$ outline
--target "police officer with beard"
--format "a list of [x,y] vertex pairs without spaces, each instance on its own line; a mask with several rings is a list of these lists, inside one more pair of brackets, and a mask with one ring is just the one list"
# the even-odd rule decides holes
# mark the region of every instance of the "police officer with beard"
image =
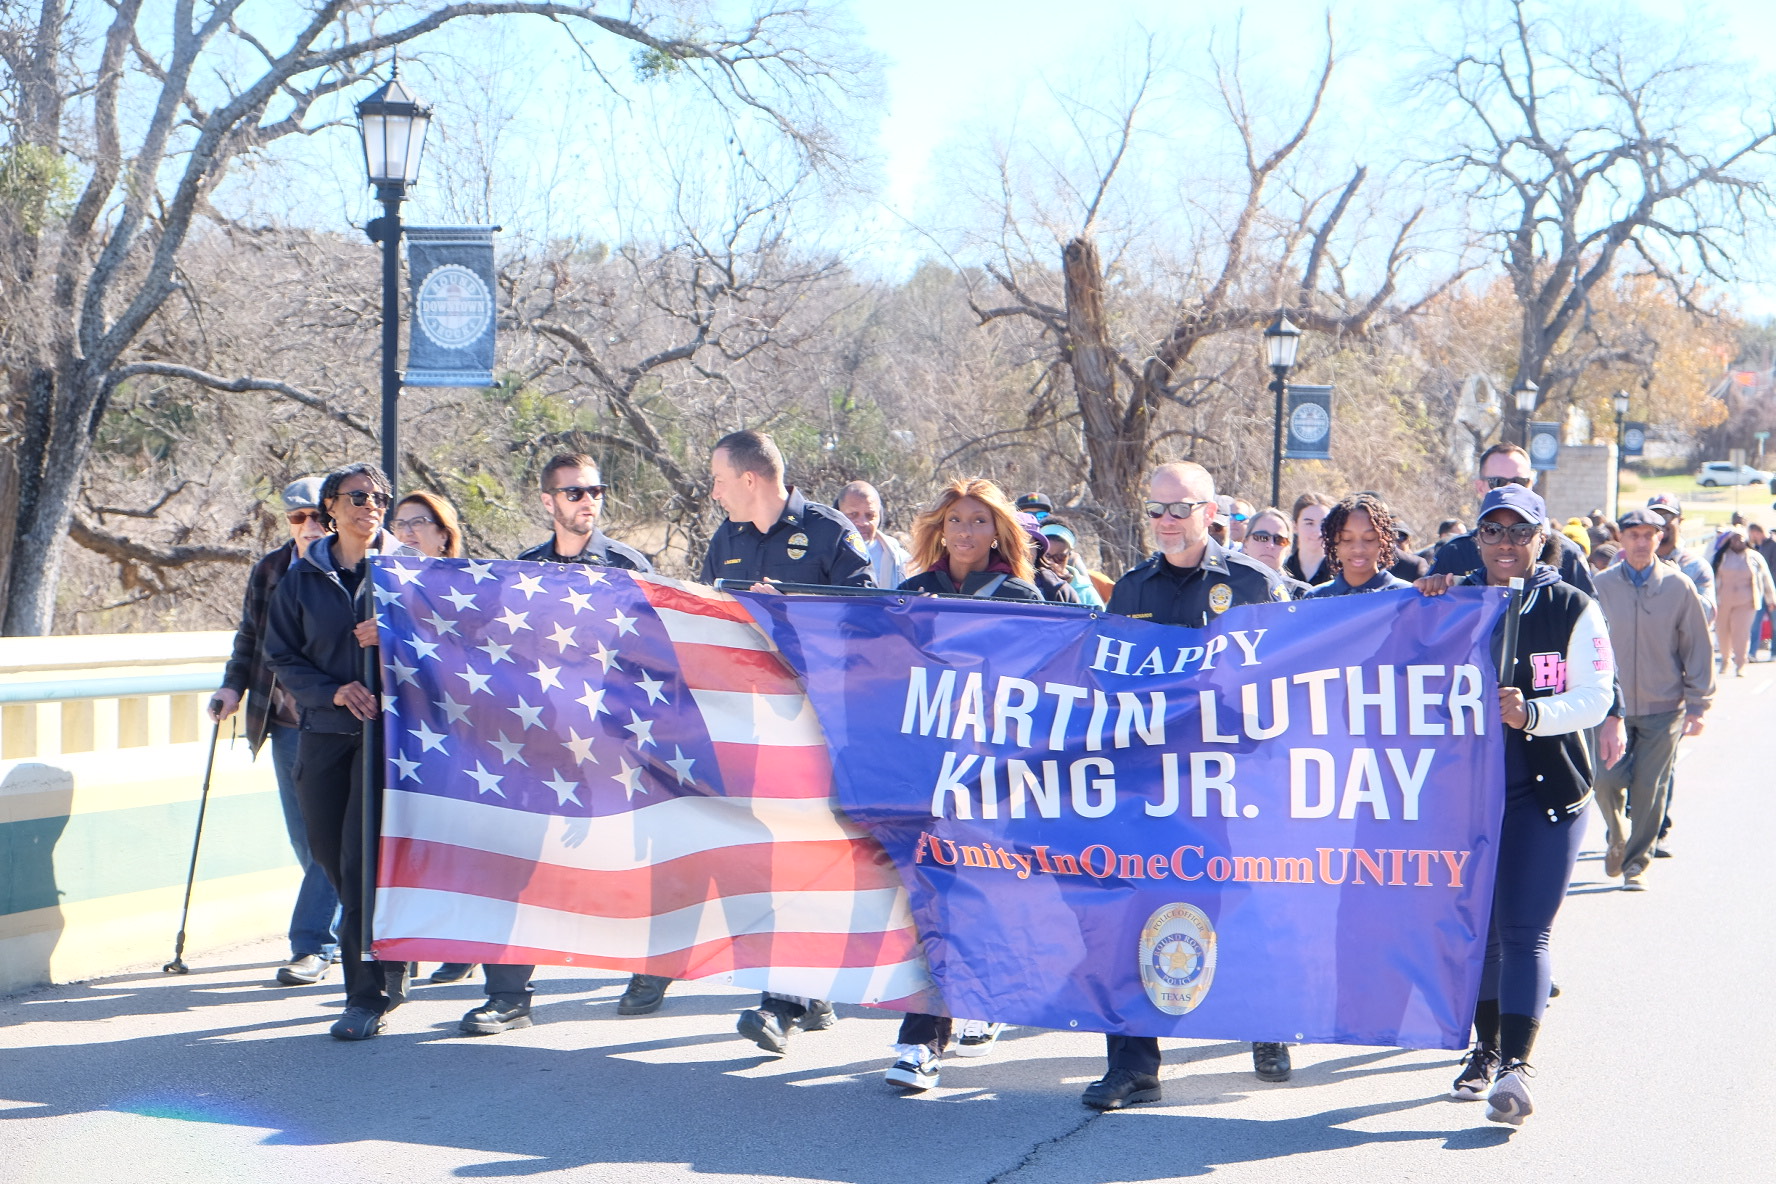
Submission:
[[[1159,466],[1150,477],[1148,499],[1144,505],[1158,553],[1123,576],[1114,586],[1107,608],[1109,612],[1163,624],[1202,628],[1232,606],[1290,599],[1282,575],[1241,553],[1227,551],[1210,536],[1209,528],[1217,509],[1213,478],[1200,464],[1179,461]],[[1108,1072],[1085,1089],[1081,1101],[1086,1105],[1103,1111],[1161,1099],[1159,1039],[1107,1034]],[[1286,1080],[1291,1069],[1286,1045],[1261,1043],[1253,1045],[1255,1071],[1266,1080]]]

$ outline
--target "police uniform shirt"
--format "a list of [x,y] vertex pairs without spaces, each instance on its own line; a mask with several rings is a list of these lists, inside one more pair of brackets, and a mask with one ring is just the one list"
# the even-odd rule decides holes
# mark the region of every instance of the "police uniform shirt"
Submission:
[[1290,599],[1283,576],[1243,554],[1231,552],[1210,538],[1198,566],[1184,567],[1168,563],[1160,553],[1132,569],[1115,584],[1106,611],[1163,624],[1203,627],[1232,606]]
[[852,523],[836,509],[808,500],[793,486],[779,519],[762,534],[752,523],[728,519],[714,533],[699,576],[705,584],[724,579],[758,582],[765,579],[814,585],[874,587],[868,551]]
[[597,566],[606,566],[645,573],[653,573],[651,562],[638,550],[608,537],[595,528],[589,537],[586,546],[575,556],[562,556],[555,550],[555,536],[520,553],[516,559],[523,561],[583,564]]

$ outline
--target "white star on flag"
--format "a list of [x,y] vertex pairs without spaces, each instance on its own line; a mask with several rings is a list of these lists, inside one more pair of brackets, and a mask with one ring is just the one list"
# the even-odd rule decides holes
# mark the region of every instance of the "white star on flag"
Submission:
[[646,693],[650,704],[657,702],[664,703],[669,702],[668,698],[661,692],[663,681],[652,678],[650,674],[644,671],[643,676],[636,680],[636,685]]
[[548,639],[558,645],[558,653],[563,653],[571,645],[576,645],[573,628],[558,623]]
[[391,656],[388,666],[390,670],[394,675],[397,681],[397,686],[404,683],[410,684],[414,682],[414,676],[418,668],[406,666],[400,662],[398,658]]
[[607,648],[601,639],[592,656],[602,664],[603,669],[607,674],[613,667],[621,669],[620,663],[616,662],[617,651]]
[[476,600],[474,595],[454,589],[442,595],[442,599],[450,601],[459,612],[476,608]]
[[469,667],[455,676],[465,679],[469,683],[470,693],[481,692],[492,694],[488,686],[489,675],[480,673]]
[[509,653],[513,645],[500,645],[489,638],[482,645],[474,647],[488,654],[492,665],[496,665],[502,661],[510,661]]
[[631,710],[631,724],[623,725],[624,729],[633,732],[638,745],[652,745],[656,742],[652,739],[651,730],[655,722],[651,720],[643,720],[636,711]]
[[399,770],[399,780],[411,779],[423,784],[417,773],[420,761],[404,758],[398,751],[390,756],[390,762],[397,766]]
[[397,695],[391,692],[383,692],[381,696],[383,710],[387,713],[398,716],[398,699]]
[[399,579],[404,587],[417,583],[424,586],[419,577],[421,573],[419,568],[408,568],[392,563],[388,565],[388,570]]
[[625,616],[619,608],[613,617],[607,620],[617,628],[619,638],[625,634],[636,634],[635,624],[636,618]]
[[494,774],[485,769],[481,762],[477,761],[475,770],[469,771],[465,774],[476,781],[478,785],[478,795],[492,792],[503,798],[506,794],[498,787],[504,776]]
[[623,787],[626,793],[627,800],[632,800],[634,795],[638,792],[645,794],[649,791],[639,783],[642,768],[629,766],[627,761],[620,759],[621,771],[617,774],[612,775],[612,779],[618,781]]
[[429,658],[435,660],[439,643],[425,641],[415,636],[406,639],[407,643],[414,651],[418,660],[423,660]]
[[519,698],[517,707],[510,707],[505,709],[518,716],[524,724],[526,730],[532,727],[541,728],[540,715],[543,709],[543,705],[531,706],[524,699]]
[[497,578],[491,573],[491,563],[483,561],[471,561],[466,566],[466,573],[472,576],[477,585],[484,580]]
[[680,747],[675,744],[675,759],[663,762],[675,770],[680,785],[693,783],[691,768],[694,763],[693,758],[685,757]]
[[542,591],[541,577],[534,574],[527,574],[519,577],[515,584],[514,590],[524,593],[528,602],[535,595]]
[[573,589],[568,589],[562,602],[571,606],[577,616],[580,611],[591,609],[591,597],[586,593]]
[[409,730],[408,734],[414,736],[422,742],[422,752],[435,750],[449,755],[443,744],[448,734],[432,732],[427,723],[422,720],[418,729],[414,730]]
[[527,623],[528,612],[519,613],[508,607],[505,613],[496,618],[497,622],[505,626],[514,635],[520,630],[528,630],[532,627]]
[[579,737],[576,730],[570,728],[568,740],[561,743],[570,749],[576,763],[585,762],[598,763],[596,758],[592,751],[593,738],[583,738]]
[[467,705],[457,703],[451,696],[447,695],[442,701],[433,701],[434,706],[445,712],[449,724],[457,724],[466,723],[466,714],[469,709]]
[[401,599],[401,592],[394,590],[387,590],[373,586],[372,593],[379,606],[397,602]]
[[584,684],[586,692],[576,701],[587,708],[590,716],[594,719],[600,714],[610,714],[610,710],[604,706],[603,700],[606,692],[602,689],[595,690],[589,682]]
[[570,801],[577,805],[583,804],[577,796],[578,783],[563,779],[558,771],[554,771],[553,779],[543,781],[544,785],[556,793],[558,800],[558,806],[564,805]]
[[595,586],[606,583],[606,578],[604,574],[592,566],[582,565],[583,569],[583,573],[588,580],[590,585]]
[[559,688],[563,687],[558,678],[560,666],[550,667],[539,659],[536,670],[528,673],[529,677],[535,678],[539,683],[539,691],[545,691],[551,687]]
[[500,750],[503,758],[503,763],[508,764],[515,760],[520,764],[528,767],[528,763],[521,754],[523,745],[521,741],[507,741],[502,730],[498,740],[488,741],[492,746]]
[[435,634],[441,637],[448,634],[454,634],[458,632],[454,622],[443,618],[434,611],[431,615],[421,618],[431,625]]

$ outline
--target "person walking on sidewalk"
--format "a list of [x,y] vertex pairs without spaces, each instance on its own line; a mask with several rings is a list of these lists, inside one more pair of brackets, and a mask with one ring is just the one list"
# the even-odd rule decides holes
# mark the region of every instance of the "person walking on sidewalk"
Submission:
[[1712,563],[1717,599],[1716,629],[1719,652],[1719,670],[1724,673],[1729,659],[1733,662],[1735,676],[1741,678],[1755,642],[1752,633],[1753,624],[1767,605],[1776,600],[1776,585],[1772,581],[1771,573],[1761,554],[1749,546],[1747,536],[1740,527],[1732,526],[1722,531],[1715,541]]
[[1606,876],[1624,876],[1624,889],[1641,890],[1665,812],[1670,778],[1680,737],[1700,734],[1715,687],[1715,670],[1703,601],[1690,579],[1675,565],[1657,560],[1655,553],[1665,525],[1652,510],[1632,509],[1619,519],[1623,550],[1621,561],[1597,576],[1597,591],[1617,658],[1627,733],[1625,759],[1600,774],[1595,788],[1607,829]]

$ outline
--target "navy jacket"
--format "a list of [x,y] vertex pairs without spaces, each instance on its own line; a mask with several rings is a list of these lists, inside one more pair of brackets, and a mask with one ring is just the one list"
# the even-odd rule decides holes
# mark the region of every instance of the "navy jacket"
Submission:
[[605,566],[651,574],[654,569],[647,557],[634,548],[610,538],[595,527],[585,547],[577,555],[563,556],[556,552],[554,536],[518,554],[516,558],[522,561],[565,563],[577,563],[596,566]]
[[799,490],[792,487],[782,514],[767,532],[761,533],[749,522],[725,521],[716,531],[702,565],[700,581],[709,584],[720,578],[756,582],[766,579],[816,585],[874,587],[869,555],[853,524],[834,508],[807,500]]
[[1202,627],[1228,608],[1237,605],[1289,600],[1283,576],[1242,553],[1230,552],[1210,538],[1199,566],[1183,570],[1167,564],[1162,554],[1156,554],[1129,571],[1114,585],[1107,609],[1111,613],[1168,624]]
[[1022,601],[1041,602],[1046,599],[1036,587],[1007,573],[985,570],[969,573],[959,588],[947,572],[934,570],[921,573],[906,580],[899,586],[899,590],[920,593],[976,595],[988,582],[999,576],[1005,577],[989,598]]

